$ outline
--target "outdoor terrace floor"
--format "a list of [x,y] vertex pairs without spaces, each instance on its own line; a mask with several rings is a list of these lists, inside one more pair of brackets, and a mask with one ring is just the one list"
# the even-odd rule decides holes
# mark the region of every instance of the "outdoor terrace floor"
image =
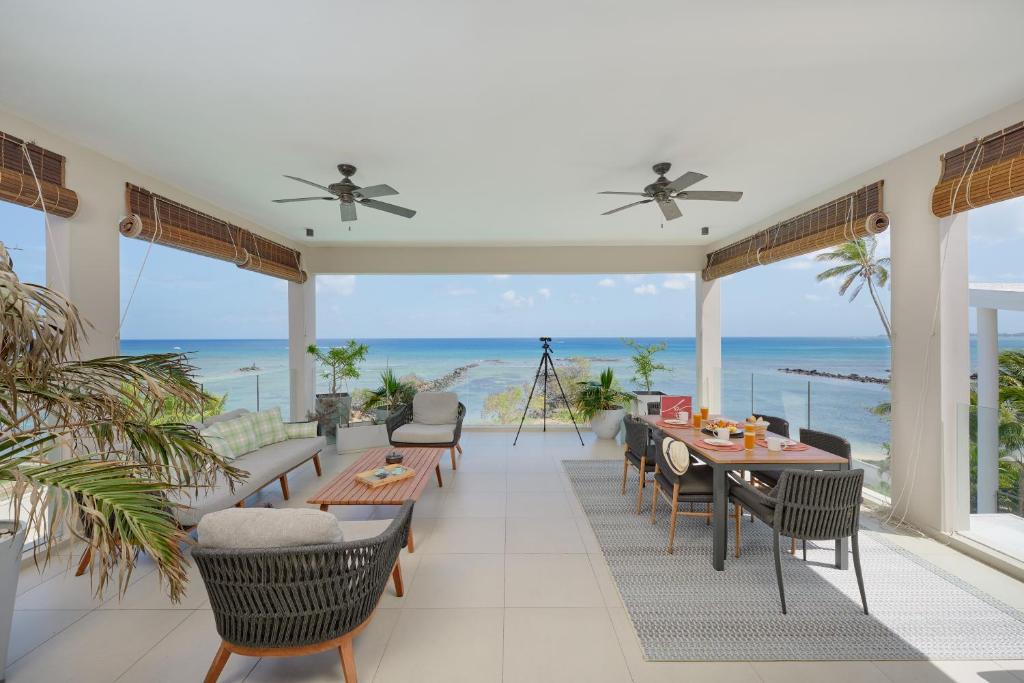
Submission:
[[[1024,681],[1024,661],[896,662],[646,662],[596,540],[561,468],[560,459],[621,458],[621,445],[584,434],[587,445],[581,448],[573,432],[524,433],[514,450],[511,432],[465,431],[459,470],[453,474],[443,457],[444,488],[429,487],[415,510],[416,553],[401,555],[407,595],[397,599],[390,584],[370,625],[354,642],[361,683],[487,681],[530,682],[731,681]],[[88,576],[75,579],[66,569],[73,557],[69,552],[45,570],[25,569],[21,575],[8,672],[9,683],[67,681],[200,681],[219,643],[201,580],[194,569],[187,599],[173,606],[162,593],[151,562],[143,560],[124,599],[93,600]],[[1024,610],[1024,585],[930,539],[892,532],[894,541],[1016,608]],[[221,681],[342,681],[338,655],[330,651],[302,658],[262,659],[231,656]],[[285,503],[274,485],[249,499],[248,505],[300,506],[326,480],[315,478],[311,464],[290,475],[292,501]],[[325,456],[325,478],[345,467],[355,456]],[[370,508],[333,509],[347,519],[366,519]],[[963,637],[984,638],[982,631]],[[864,524],[879,527],[870,516]],[[776,609],[775,604],[750,608]]]

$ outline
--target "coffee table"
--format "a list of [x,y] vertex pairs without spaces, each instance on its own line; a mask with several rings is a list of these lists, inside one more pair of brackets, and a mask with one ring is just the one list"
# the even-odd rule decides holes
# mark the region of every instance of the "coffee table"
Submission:
[[[408,500],[417,500],[429,481],[431,470],[435,473],[438,487],[444,486],[438,461],[446,449],[425,447],[406,448],[378,447],[368,449],[351,465],[337,475],[306,502],[319,506],[321,511],[327,511],[330,506],[345,505],[401,505]],[[415,476],[390,484],[372,488],[356,480],[355,474],[385,465],[385,456],[394,451],[402,453],[404,457],[402,464],[415,470]],[[410,553],[415,552],[411,527],[408,537],[408,549]]]

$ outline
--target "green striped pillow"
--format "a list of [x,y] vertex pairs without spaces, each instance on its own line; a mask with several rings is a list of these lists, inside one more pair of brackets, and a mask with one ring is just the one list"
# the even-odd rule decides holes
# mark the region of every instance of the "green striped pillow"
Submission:
[[309,421],[311,422],[285,423],[284,427],[287,434],[288,439],[309,438],[316,437],[318,421]]
[[230,449],[234,452],[237,457],[255,450],[260,447],[256,437],[254,414],[248,413],[237,418],[216,423],[222,436]]
[[276,407],[249,415],[253,418],[257,446],[261,447],[286,440],[288,436],[282,418],[280,408]]
[[206,443],[208,447],[221,457],[227,460],[233,460],[237,455],[228,443],[220,429],[220,423],[216,423],[200,430],[199,433]]

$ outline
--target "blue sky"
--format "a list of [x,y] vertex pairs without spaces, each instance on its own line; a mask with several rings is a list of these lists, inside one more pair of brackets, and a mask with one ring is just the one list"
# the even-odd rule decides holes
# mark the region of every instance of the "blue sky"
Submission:
[[[692,336],[694,329],[693,277],[679,274],[639,275],[494,275],[396,276],[335,276],[318,278],[318,335],[322,338],[349,337],[531,337],[546,334],[554,336]],[[284,338],[287,333],[286,283],[239,269],[229,264],[154,245],[122,329],[122,339],[247,338]],[[723,283],[723,333],[728,336],[868,336],[882,333],[876,314],[865,292],[853,304],[838,296],[833,285],[814,282],[821,265],[811,257],[803,257],[733,275]],[[1024,281],[1024,199],[975,210],[971,215],[970,270],[972,281]],[[0,238],[11,248],[19,274],[28,281],[44,280],[44,231],[41,213],[0,202]],[[121,281],[123,309],[145,256],[147,243],[121,238]],[[1003,312],[1000,316],[1001,332],[1024,332],[1024,314]],[[878,253],[888,253],[888,237],[882,236]]]

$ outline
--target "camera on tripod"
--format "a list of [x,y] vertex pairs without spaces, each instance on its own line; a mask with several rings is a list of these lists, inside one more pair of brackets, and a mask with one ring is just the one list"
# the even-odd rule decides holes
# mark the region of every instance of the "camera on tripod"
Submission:
[[539,339],[542,343],[544,351],[549,351],[551,347],[550,348],[550,343],[553,339],[550,337],[540,337]]
[[542,344],[543,350],[541,360],[536,373],[533,385],[528,396],[521,420],[513,443],[514,447],[517,442],[539,382],[543,381],[542,389],[543,395],[542,413],[543,431],[546,431],[548,404],[548,382],[549,376],[554,378],[563,402],[566,407],[582,447],[584,442],[580,433],[569,401],[563,389],[552,359],[551,338],[542,336],[538,339]]

